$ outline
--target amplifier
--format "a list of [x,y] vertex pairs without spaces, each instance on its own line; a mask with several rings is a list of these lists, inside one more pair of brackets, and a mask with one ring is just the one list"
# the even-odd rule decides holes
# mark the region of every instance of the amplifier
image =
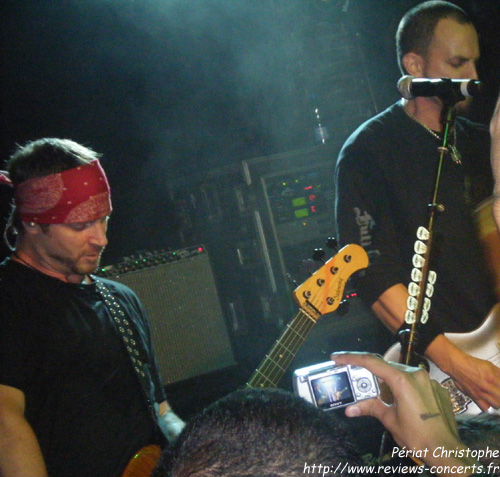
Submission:
[[142,302],[149,316],[153,344],[162,382],[165,385],[211,372],[235,364],[230,337],[222,311],[208,254],[202,245],[172,252],[150,253],[142,253],[137,257],[101,269],[97,274],[124,284],[134,290]]

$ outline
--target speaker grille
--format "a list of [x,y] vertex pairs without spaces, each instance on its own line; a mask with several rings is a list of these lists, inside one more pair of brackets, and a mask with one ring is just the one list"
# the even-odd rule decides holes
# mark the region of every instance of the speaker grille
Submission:
[[148,268],[108,277],[132,288],[141,300],[149,316],[153,344],[163,385],[169,384],[220,369],[235,364],[231,343],[222,311],[208,255],[204,253],[195,256]]

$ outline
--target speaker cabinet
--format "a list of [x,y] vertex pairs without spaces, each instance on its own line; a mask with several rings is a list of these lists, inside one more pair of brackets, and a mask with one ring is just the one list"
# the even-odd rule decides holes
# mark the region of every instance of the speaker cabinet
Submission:
[[[208,256],[200,246],[195,254],[189,251],[184,254],[180,251],[169,254],[172,261],[157,265],[147,264],[158,260],[144,260],[146,267],[139,270],[121,272],[120,267],[106,267],[108,278],[122,283],[134,290],[142,302],[149,316],[154,349],[163,386],[213,371],[235,364],[230,338],[222,311],[213,274]],[[188,258],[178,258],[187,254]]]

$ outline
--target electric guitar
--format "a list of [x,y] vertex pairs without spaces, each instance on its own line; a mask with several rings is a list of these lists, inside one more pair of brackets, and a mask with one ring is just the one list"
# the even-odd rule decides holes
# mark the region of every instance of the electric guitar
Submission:
[[157,445],[152,444],[141,448],[132,458],[123,472],[122,477],[150,477],[158,462],[162,453],[161,448]]
[[269,352],[261,362],[248,381],[246,387],[254,388],[263,387],[276,387],[293,359],[314,325],[323,314],[335,311],[339,306],[342,300],[346,283],[353,273],[368,266],[368,257],[364,249],[356,244],[351,244],[344,247],[301,285],[294,290],[293,296],[300,308],[298,314],[294,317],[274,344]]
[[[344,247],[301,285],[294,290],[293,295],[300,308],[298,313],[287,326],[284,331],[250,378],[246,386],[254,388],[261,387],[276,387],[286,371],[288,366],[307,337],[309,332],[317,321],[323,314],[334,311],[338,308],[343,297],[346,283],[353,273],[368,266],[368,257],[364,249],[360,245],[352,244]],[[121,477],[150,477],[161,455],[161,448],[155,445],[149,445],[139,450],[137,454],[131,459]]]
[[[459,348],[474,357],[490,361],[495,365],[500,367],[500,304],[496,304],[493,308],[485,320],[480,327],[473,331],[468,333],[445,333],[446,337]],[[431,378],[437,380],[444,387],[448,390],[452,403],[453,409],[456,414],[466,414],[473,415],[481,413],[481,410],[473,400],[458,389],[451,377],[442,371],[430,360],[426,360]],[[401,347],[399,343],[394,345],[385,353],[384,358],[388,361],[392,361],[399,362]]]

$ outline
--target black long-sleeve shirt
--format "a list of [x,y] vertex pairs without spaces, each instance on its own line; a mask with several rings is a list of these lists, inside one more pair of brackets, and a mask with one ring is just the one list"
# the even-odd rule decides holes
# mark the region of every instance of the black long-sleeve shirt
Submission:
[[[437,148],[442,142],[405,113],[400,102],[396,103],[362,125],[351,135],[340,152],[335,172],[337,233],[340,244],[359,243],[365,248],[370,258],[370,266],[356,282],[358,295],[370,307],[385,290],[398,283],[408,284],[413,266],[412,261],[418,226],[428,227],[429,207],[433,194],[439,156]],[[474,208],[491,194],[493,184],[489,156],[490,141],[487,128],[459,117],[456,121],[457,147],[462,156],[462,164],[456,164],[448,154],[444,158],[437,203],[444,205],[445,211],[437,213],[434,225],[435,238],[430,268],[437,273],[429,320],[437,331],[460,332],[473,330],[482,322],[495,302],[492,280],[489,275],[473,217]]]

